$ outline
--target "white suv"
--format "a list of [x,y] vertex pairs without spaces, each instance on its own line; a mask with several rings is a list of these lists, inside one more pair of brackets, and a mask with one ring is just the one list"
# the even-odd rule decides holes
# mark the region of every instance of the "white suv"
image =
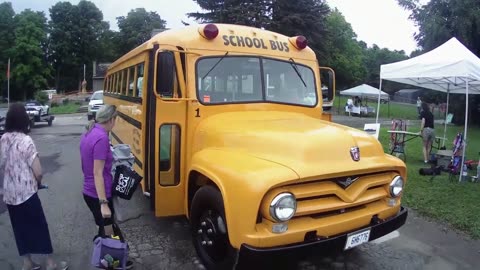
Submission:
[[89,100],[88,111],[87,115],[89,120],[95,119],[96,114],[99,109],[104,105],[103,98],[103,90],[98,90],[100,91],[95,91],[92,95]]

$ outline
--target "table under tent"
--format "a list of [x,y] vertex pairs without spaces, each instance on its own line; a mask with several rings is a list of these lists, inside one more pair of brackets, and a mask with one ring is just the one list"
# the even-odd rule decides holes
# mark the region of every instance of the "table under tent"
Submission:
[[[445,122],[443,138],[446,139],[446,129],[448,112],[449,94],[459,94],[466,95],[465,122],[465,126],[463,136],[463,146],[464,150],[468,142],[467,135],[468,120],[469,100],[469,95],[474,94],[480,94],[480,59],[455,38],[452,38],[438,47],[426,53],[410,59],[390,64],[381,65],[380,74],[380,89],[377,97],[380,105],[382,82],[384,80],[393,81],[442,92],[447,93],[447,109],[445,115]],[[461,151],[462,158],[460,164],[465,164],[465,151]],[[464,166],[460,166],[460,173],[459,180],[461,182]],[[380,107],[378,105],[377,110],[376,122],[378,123],[379,111]]]
[[[348,89],[340,91],[340,95],[349,96],[354,98],[354,100],[349,99],[345,105],[345,112],[349,114],[355,114],[362,115],[362,114],[366,115],[370,113],[375,114],[375,107],[368,107],[368,99],[376,99],[379,93],[379,89],[366,84],[363,84],[358,86]],[[388,102],[389,100],[389,95],[381,90],[381,100]],[[358,101],[354,101],[358,98]],[[340,103],[339,108],[340,110]]]

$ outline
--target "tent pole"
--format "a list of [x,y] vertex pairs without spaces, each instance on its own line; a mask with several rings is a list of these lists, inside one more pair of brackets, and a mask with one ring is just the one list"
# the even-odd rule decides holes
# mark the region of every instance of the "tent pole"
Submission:
[[463,170],[464,168],[465,156],[467,144],[467,137],[468,121],[469,101],[468,102],[469,94],[469,82],[467,78],[466,85],[466,99],[465,118],[464,136],[463,143],[463,147],[462,156],[461,169],[459,178],[459,182],[463,181],[462,180]]
[[450,84],[448,84],[447,87],[447,105],[445,114],[444,131],[443,142],[442,146],[444,147],[445,145],[446,135],[447,125],[447,121],[449,109],[449,88]]
[[380,107],[380,103],[382,88],[382,80],[380,77],[379,93],[378,98],[377,109],[376,120],[376,124],[378,124],[379,116]]
[[337,113],[340,114],[340,98],[339,97],[337,98],[338,102],[337,103],[338,105],[337,108],[338,106]]
[[388,118],[390,118],[390,99],[389,96],[387,101],[388,103]]

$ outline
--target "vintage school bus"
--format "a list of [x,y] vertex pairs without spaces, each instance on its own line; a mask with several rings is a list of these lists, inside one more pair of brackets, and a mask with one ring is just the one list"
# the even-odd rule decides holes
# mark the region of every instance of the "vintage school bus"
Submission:
[[308,46],[304,36],[289,37],[261,29],[235,25],[207,24],[162,32],[120,58],[109,67],[105,81],[105,103],[117,105],[119,112],[116,125],[111,134],[112,142],[130,144],[135,157],[134,169],[143,176],[142,189],[150,198],[156,217],[183,215],[190,220],[194,247],[208,269],[227,269],[232,267],[243,254],[267,254],[279,251],[295,251],[316,246],[321,247],[348,249],[377,238],[397,229],[405,223],[408,211],[401,206],[402,191],[406,180],[406,167],[402,161],[385,153],[377,140],[363,131],[332,123],[322,109],[322,86],[328,87],[328,98],[332,101],[334,94],[334,70],[320,67],[315,54]]

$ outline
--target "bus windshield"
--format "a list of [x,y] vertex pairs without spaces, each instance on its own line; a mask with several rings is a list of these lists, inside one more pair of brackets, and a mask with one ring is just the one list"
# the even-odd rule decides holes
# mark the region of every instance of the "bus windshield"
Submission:
[[259,57],[229,56],[224,56],[218,57],[211,57],[200,59],[197,64],[197,89],[198,99],[204,104],[247,103],[261,102],[280,103],[305,106],[315,106],[318,100],[315,85],[314,73],[310,68],[292,61],[284,61]]

